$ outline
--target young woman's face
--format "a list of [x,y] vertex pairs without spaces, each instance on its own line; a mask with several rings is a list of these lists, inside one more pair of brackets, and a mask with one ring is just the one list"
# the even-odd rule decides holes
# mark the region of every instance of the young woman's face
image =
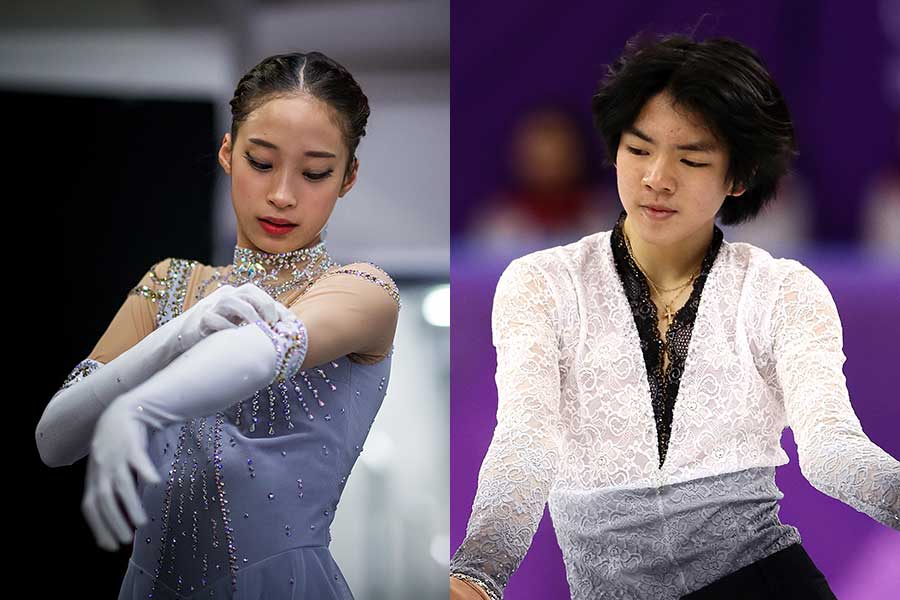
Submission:
[[[234,145],[226,132],[219,154],[219,162],[231,177],[233,205],[237,220],[237,241],[239,246],[271,253],[281,253],[308,246],[318,241],[320,232],[327,222],[338,198],[350,190],[356,179],[356,162],[350,173],[346,173],[348,152],[337,122],[338,116],[329,105],[308,95],[272,99],[253,111],[240,126]],[[290,222],[294,227],[276,230],[266,223],[266,218]]]
[[[673,104],[670,96],[665,91],[647,101],[632,127],[623,131],[618,149],[616,163],[618,192],[634,232],[649,244],[674,245],[696,235],[710,235],[716,214],[728,194],[741,195],[744,189],[732,190],[725,180],[729,159],[728,152],[698,118]],[[660,206],[673,212],[654,215],[649,207]]]

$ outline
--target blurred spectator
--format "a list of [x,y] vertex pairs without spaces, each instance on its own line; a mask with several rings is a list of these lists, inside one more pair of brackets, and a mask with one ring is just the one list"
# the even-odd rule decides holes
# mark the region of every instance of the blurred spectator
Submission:
[[746,242],[764,249],[776,257],[791,256],[797,250],[811,242],[813,223],[807,182],[795,172],[786,176],[780,183],[776,198],[751,222],[733,226],[727,226],[718,224],[723,231],[725,239],[731,242]]
[[491,245],[525,245],[540,240],[572,241],[605,228],[616,220],[613,214],[618,214],[618,205],[614,195],[591,189],[586,182],[587,157],[584,139],[573,119],[559,108],[545,108],[527,114],[518,124],[513,133],[510,158],[514,182],[511,189],[496,194],[473,222],[471,235],[479,241]]
[[869,188],[865,203],[862,224],[862,242],[870,252],[890,256],[900,263],[900,119],[898,119],[897,153],[889,163],[874,179]]

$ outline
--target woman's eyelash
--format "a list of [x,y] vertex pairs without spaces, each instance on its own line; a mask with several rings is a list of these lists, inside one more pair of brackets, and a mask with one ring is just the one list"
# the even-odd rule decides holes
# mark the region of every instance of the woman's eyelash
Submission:
[[271,165],[264,164],[256,161],[248,155],[245,155],[245,157],[250,164],[256,169],[262,171],[266,171],[270,169]]
[[647,154],[644,150],[637,148],[629,146],[627,148],[630,153],[637,155],[643,155]]
[[333,169],[329,169],[322,172],[305,172],[304,175],[309,179],[315,181],[322,180],[328,177],[333,173]]
[[[319,181],[328,178],[333,173],[333,169],[329,169],[322,172],[309,172],[311,171],[304,172],[304,176],[311,181]],[[271,165],[258,162],[248,155],[245,155],[246,160],[250,163],[253,168],[262,172],[266,172],[271,169]]]

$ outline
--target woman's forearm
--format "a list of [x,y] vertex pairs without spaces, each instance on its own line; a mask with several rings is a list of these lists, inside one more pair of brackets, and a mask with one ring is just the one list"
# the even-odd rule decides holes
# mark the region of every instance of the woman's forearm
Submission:
[[144,383],[121,397],[113,404],[127,407],[137,418],[156,430],[173,423],[215,414],[243,400],[280,377],[288,377],[298,369],[306,352],[306,330],[301,321],[293,316],[272,324],[259,320],[252,324],[217,332],[198,343]]
[[[35,439],[42,461],[50,467],[71,465],[88,454],[91,437],[96,421],[107,407],[119,396],[135,388],[172,361],[178,350],[178,319],[174,319],[156,330],[106,365],[93,361],[97,364],[86,363],[94,370],[85,377],[72,379],[52,397],[45,409],[36,428]],[[85,367],[85,361],[81,361],[79,368]]]
[[223,286],[141,339],[130,348],[105,365],[94,361],[87,363],[95,370],[82,379],[70,376],[64,386],[49,402],[39,423],[35,435],[41,459],[49,466],[69,465],[87,455],[97,419],[115,399],[142,384],[184,352],[213,332],[236,327],[239,322],[252,322],[262,317],[274,321],[287,311],[265,293],[250,283],[237,287]]

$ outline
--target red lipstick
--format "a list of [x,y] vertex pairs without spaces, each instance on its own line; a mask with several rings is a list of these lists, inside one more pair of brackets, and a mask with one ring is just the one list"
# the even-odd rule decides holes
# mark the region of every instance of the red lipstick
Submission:
[[[282,219],[275,219],[269,220],[269,218],[260,218],[258,220],[262,228],[268,233],[274,235],[284,235],[292,231],[297,225]],[[278,221],[284,224],[278,224],[271,221]]]

